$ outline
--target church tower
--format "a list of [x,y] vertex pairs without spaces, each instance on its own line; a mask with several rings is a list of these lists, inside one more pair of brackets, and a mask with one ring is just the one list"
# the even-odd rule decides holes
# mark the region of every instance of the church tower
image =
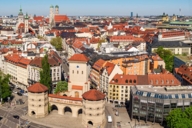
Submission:
[[24,16],[23,15],[22,8],[20,6],[20,11],[18,15],[18,24],[23,23],[24,23]]
[[51,27],[54,23],[54,6],[52,4],[50,7],[50,10],[49,23]]
[[58,15],[59,13],[59,6],[57,4],[55,7],[55,15]]
[[25,19],[25,31],[23,32],[27,33],[29,29],[28,22],[28,18],[29,20],[28,15],[26,12]]

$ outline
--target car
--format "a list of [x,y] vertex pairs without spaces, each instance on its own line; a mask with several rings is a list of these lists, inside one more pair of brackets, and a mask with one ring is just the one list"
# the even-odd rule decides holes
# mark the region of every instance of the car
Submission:
[[18,92],[17,91],[17,95],[22,96],[22,93]]
[[15,89],[22,90],[20,89],[22,88],[18,87]]
[[13,118],[17,119],[21,118],[17,115],[13,115]]
[[13,93],[17,94],[18,92],[17,91],[13,91]]
[[112,117],[110,116],[108,116],[108,123],[112,123]]

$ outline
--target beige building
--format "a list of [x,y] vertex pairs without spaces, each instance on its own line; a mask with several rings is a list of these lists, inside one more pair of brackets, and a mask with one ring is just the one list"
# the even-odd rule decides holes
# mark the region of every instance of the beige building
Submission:
[[116,74],[123,74],[123,72],[118,65],[114,64],[110,62],[106,62],[104,66],[103,65],[103,69],[100,79],[100,90],[103,92],[107,92],[108,90],[108,85],[109,83]]
[[93,89],[89,91],[84,93],[82,96],[83,98],[83,109],[82,122],[85,127],[86,127],[91,124],[93,127],[94,128],[100,128],[104,127],[105,119],[105,95],[99,91],[95,90],[97,89]]
[[27,68],[29,64],[31,61],[31,60],[25,58],[21,58],[17,65],[17,78],[18,86],[22,89],[26,91],[27,91],[27,88],[29,84],[28,83],[28,69]]
[[36,83],[32,85],[33,86],[28,87],[28,115],[31,116],[35,116],[35,118],[39,118],[44,117],[47,115],[48,115],[48,106],[49,102],[48,97],[48,88],[45,86],[39,83]]
[[[56,86],[57,82],[61,80],[61,61],[59,57],[60,56],[55,55],[55,53],[50,52],[48,55],[48,62],[50,65],[51,71],[52,85],[55,86]],[[42,67],[42,66],[41,62],[43,58],[41,57],[35,57],[30,63],[28,69],[28,74],[29,72],[28,77],[29,75],[28,83],[31,84],[32,84],[39,81],[40,79],[40,71]]]
[[110,82],[108,88],[108,101],[118,104],[124,104],[128,101],[130,100],[130,90],[131,86],[139,85],[150,86],[155,86],[159,87],[166,86],[164,87],[171,86],[179,86],[182,84],[170,73],[168,74],[158,74],[140,75],[130,75],[116,74]]
[[69,75],[68,91],[70,92],[69,95],[69,96],[76,97],[80,97],[81,99],[82,94],[90,89],[90,83],[88,79],[90,70],[90,66],[88,65],[88,61],[89,59],[83,54],[75,54],[70,58],[68,59],[69,65],[69,71],[70,77]]

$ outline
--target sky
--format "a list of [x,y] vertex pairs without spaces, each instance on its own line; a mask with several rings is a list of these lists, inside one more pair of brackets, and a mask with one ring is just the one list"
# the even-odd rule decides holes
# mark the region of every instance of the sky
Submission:
[[36,14],[38,16],[42,15],[46,16],[49,15],[49,9],[51,5],[58,5],[59,7],[59,12],[60,14],[64,14],[70,16],[94,15],[109,15],[111,16],[116,15],[129,16],[132,11],[134,15],[138,14],[140,16],[158,15],[162,15],[164,11],[167,14],[171,15],[175,14],[178,15],[180,14],[179,9],[181,9],[181,15],[192,15],[192,0],[0,0],[0,15],[4,16],[5,15],[11,15],[11,14],[15,16],[19,13],[20,6],[22,7],[23,13],[27,13],[32,15]]

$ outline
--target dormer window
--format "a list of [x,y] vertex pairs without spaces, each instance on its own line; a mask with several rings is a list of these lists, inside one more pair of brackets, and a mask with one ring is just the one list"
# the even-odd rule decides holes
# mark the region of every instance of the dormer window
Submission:
[[132,80],[128,81],[131,83],[132,83]]
[[136,80],[132,81],[135,83],[136,83]]
[[174,80],[172,80],[172,84],[174,84]]
[[128,80],[126,78],[125,83],[128,83]]
[[164,81],[162,79],[162,84],[164,84]]

